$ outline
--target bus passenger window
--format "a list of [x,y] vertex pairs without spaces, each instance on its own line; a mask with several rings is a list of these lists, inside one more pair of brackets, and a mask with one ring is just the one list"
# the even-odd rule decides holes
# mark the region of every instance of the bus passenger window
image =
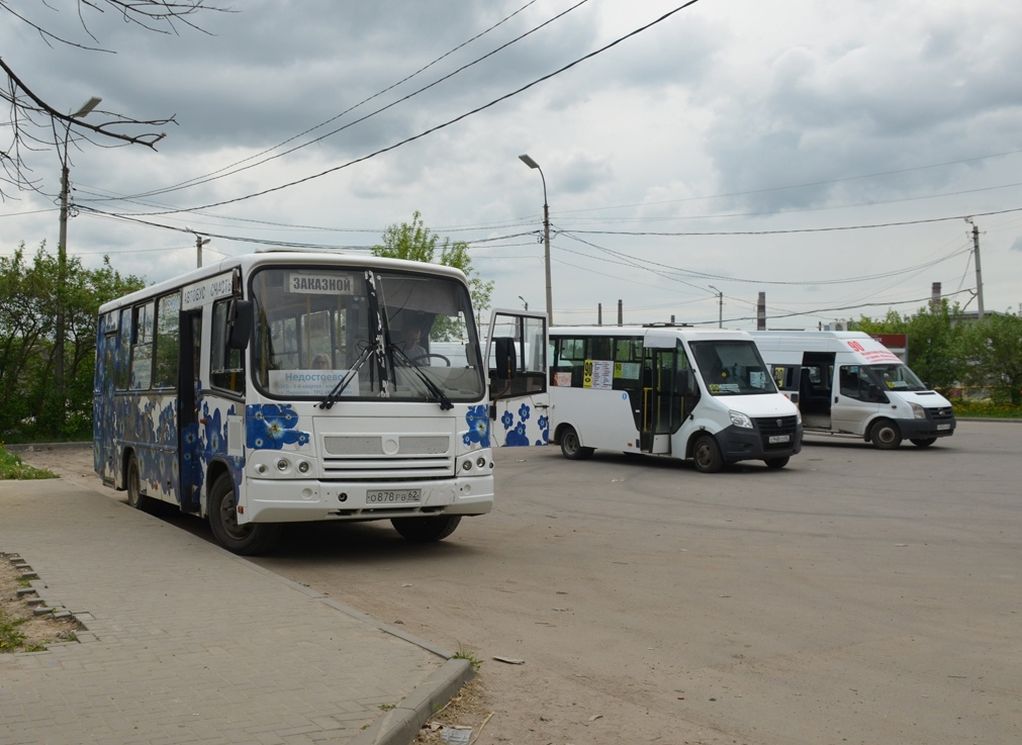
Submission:
[[181,302],[180,292],[160,298],[157,316],[154,387],[161,388],[177,388],[178,364],[180,353],[179,317]]
[[114,386],[116,390],[127,390],[130,382],[130,343],[132,327],[131,323],[132,313],[131,308],[125,308],[120,313],[120,318],[116,352],[114,362]]
[[244,350],[230,348],[228,344],[229,333],[228,321],[231,299],[217,301],[213,306],[210,359],[210,382],[213,387],[244,394],[245,384]]
[[154,303],[150,302],[135,308],[134,322],[131,351],[131,372],[130,389],[135,390],[142,390],[150,388],[152,381],[153,363]]

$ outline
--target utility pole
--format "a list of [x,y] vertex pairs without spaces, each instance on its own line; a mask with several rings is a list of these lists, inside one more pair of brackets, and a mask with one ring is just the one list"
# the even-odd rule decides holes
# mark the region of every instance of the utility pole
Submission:
[[982,276],[979,243],[979,229],[971,217],[965,219],[972,227],[973,250],[975,267],[976,279],[977,315],[978,320],[983,320],[984,316],[984,306]]
[[69,165],[68,148],[71,125],[74,119],[86,117],[101,101],[100,97],[92,97],[67,119],[61,153],[61,181],[58,244],[58,254],[56,312],[56,324],[54,344],[55,365],[54,369],[55,385],[58,401],[58,409],[59,425],[64,423],[64,408],[66,404],[65,389],[65,372],[64,357],[66,333],[66,294],[65,290],[67,255],[67,232],[69,189]]
[[722,328],[723,304],[723,295],[722,291],[712,285],[708,285],[709,288],[715,291],[718,297],[719,304],[718,313],[718,328]]
[[539,170],[543,188],[544,199],[543,210],[544,240],[544,255],[546,294],[548,325],[554,325],[553,314],[550,245],[550,230],[549,207],[544,173],[538,163],[527,154],[522,154],[518,158],[531,169]]
[[198,234],[196,234],[196,268],[200,268],[203,266],[202,257],[202,247],[210,242],[211,239],[207,238],[203,238]]

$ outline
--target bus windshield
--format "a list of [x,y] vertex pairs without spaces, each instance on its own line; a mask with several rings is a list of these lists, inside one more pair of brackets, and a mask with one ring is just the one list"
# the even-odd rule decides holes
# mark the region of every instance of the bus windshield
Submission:
[[[254,273],[250,291],[255,307],[254,378],[258,387],[273,398],[322,400],[332,392],[341,400],[385,397],[403,401],[478,401],[485,391],[479,347],[467,287],[451,278],[410,272],[315,266],[298,268],[263,268]],[[338,384],[347,378],[347,384],[337,393]]]
[[690,341],[695,360],[707,389],[710,394],[716,396],[762,394],[772,394],[778,392],[753,341],[735,340]]
[[885,390],[906,391],[926,391],[926,387],[911,369],[902,364],[876,364],[862,367],[873,383]]

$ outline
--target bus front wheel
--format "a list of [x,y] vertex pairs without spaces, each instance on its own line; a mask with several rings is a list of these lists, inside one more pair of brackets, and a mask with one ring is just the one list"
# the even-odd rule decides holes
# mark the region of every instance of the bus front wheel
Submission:
[[926,448],[933,444],[936,440],[936,438],[914,438],[910,440],[914,445],[920,448]]
[[703,473],[712,473],[719,472],[723,466],[723,461],[719,447],[715,439],[709,435],[702,435],[696,441],[693,447],[693,459],[696,469]]
[[789,463],[789,457],[778,457],[765,459],[765,463],[768,468],[775,470],[784,468]]
[[254,555],[264,553],[272,548],[280,536],[282,526],[275,524],[259,524],[251,523],[240,526],[237,521],[237,500],[233,481],[229,474],[223,472],[214,482],[209,493],[208,506],[208,518],[211,530],[218,543],[234,553],[242,555]]
[[413,518],[393,518],[391,522],[398,533],[407,540],[422,543],[439,541],[452,534],[461,521],[461,515],[442,515],[433,517]]
[[559,440],[563,456],[568,459],[577,460],[582,460],[590,458],[594,452],[594,448],[581,446],[577,432],[570,426],[566,426],[560,434]]
[[899,428],[893,421],[882,419],[873,426],[871,433],[871,439],[874,445],[879,449],[896,449],[900,446],[902,438]]

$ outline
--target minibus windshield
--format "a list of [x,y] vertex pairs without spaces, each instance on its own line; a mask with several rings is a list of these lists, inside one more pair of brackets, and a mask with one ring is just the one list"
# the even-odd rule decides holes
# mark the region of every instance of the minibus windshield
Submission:
[[762,394],[772,394],[778,391],[753,341],[733,340],[709,340],[690,342],[695,360],[707,389],[710,394],[716,396]]
[[872,381],[878,386],[885,390],[902,391],[923,391],[928,390],[912,370],[903,364],[876,364],[863,367]]

